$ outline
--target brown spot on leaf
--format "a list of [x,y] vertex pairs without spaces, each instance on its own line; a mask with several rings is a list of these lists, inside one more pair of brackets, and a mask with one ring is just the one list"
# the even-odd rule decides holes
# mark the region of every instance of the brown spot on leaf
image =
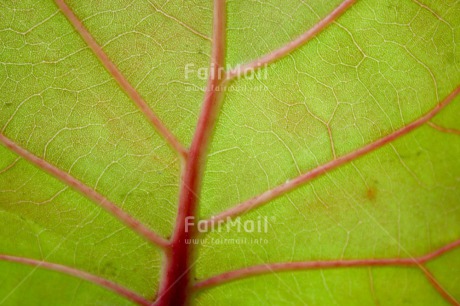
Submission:
[[374,202],[376,200],[377,194],[377,188],[374,186],[370,186],[372,187],[368,187],[366,191],[366,195],[365,195],[368,200]]

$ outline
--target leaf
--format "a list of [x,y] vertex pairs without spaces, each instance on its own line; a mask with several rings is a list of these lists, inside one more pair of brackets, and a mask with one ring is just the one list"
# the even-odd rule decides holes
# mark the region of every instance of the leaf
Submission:
[[0,3],[0,211],[0,305],[184,305],[372,305],[459,305],[460,233],[460,125],[458,120],[460,84],[460,6],[458,1],[405,0],[263,1],[162,1],[154,0],[114,1],[6,1]]

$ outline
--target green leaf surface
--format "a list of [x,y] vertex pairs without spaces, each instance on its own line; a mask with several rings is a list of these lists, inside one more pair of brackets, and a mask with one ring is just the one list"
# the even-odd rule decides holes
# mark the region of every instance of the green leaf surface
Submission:
[[[316,0],[312,1],[174,0],[87,1],[77,0],[5,0],[0,3],[0,145],[0,305],[130,305],[137,302],[77,273],[64,273],[46,265],[52,263],[94,275],[135,293],[144,303],[214,305],[459,305],[460,293],[460,225],[460,97],[460,1],[450,0]],[[216,61],[228,69],[262,58],[317,26],[320,32],[249,76],[226,81],[201,75]],[[225,212],[242,224],[259,223],[267,230],[240,230],[231,224],[203,234],[195,227],[191,234],[182,230],[187,216],[208,220]],[[276,263],[318,263],[316,268],[276,269]],[[142,101],[174,139],[168,139],[142,107]],[[344,3],[350,3],[329,24],[320,23]],[[298,184],[296,178],[324,167],[323,172]],[[243,271],[242,276],[221,281],[219,277],[231,271]],[[146,235],[126,219],[128,215],[150,232]],[[223,93],[212,88],[213,81],[226,87]],[[251,267],[264,267],[265,272],[252,275]],[[185,159],[176,148],[185,147],[189,155]],[[255,200],[257,206],[237,206]],[[107,207],[113,203],[122,216]],[[279,186],[293,186],[278,193]],[[234,208],[243,207],[238,214],[231,213]],[[185,237],[197,239],[188,245]],[[217,116],[216,123],[205,120]],[[184,266],[174,260],[183,258]]]

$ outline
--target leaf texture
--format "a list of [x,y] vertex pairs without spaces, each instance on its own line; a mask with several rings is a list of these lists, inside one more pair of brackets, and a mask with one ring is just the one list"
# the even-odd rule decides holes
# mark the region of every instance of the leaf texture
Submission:
[[[308,1],[172,0],[88,1],[70,0],[22,1],[8,0],[0,2],[0,218],[0,305],[265,305],[459,305],[460,297],[460,241],[460,105],[457,96],[460,92],[460,2],[453,0],[323,0]],[[201,233],[198,226],[186,231],[187,216],[210,223],[228,216],[233,219],[218,230]],[[237,230],[235,223],[263,222],[266,231]],[[240,76],[237,66],[257,69],[253,75]],[[229,73],[217,77],[220,68]]]

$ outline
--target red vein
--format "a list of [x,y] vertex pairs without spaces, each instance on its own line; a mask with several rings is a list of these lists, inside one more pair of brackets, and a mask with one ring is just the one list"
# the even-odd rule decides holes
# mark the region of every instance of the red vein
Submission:
[[441,256],[446,253],[460,246],[460,240],[455,241],[440,248],[439,248],[432,252],[426,255],[422,256],[418,258],[418,262],[423,264],[436,258]]
[[422,266],[420,267],[425,276],[431,284],[438,292],[443,298],[453,305],[458,306],[460,305],[460,304],[449,292],[445,290],[442,286],[436,279],[432,273],[427,269]]
[[41,169],[48,173],[74,189],[103,208],[127,226],[147,240],[160,247],[165,248],[169,246],[169,242],[149,229],[143,224],[111,202],[92,188],[83,183],[69,174],[44,160],[34,155],[11,140],[4,135],[0,133],[0,142],[8,148]]
[[250,71],[257,69],[279,60],[306,43],[327,27],[344,13],[349,8],[358,0],[345,0],[327,16],[307,31],[292,41],[280,48],[257,59],[252,62],[236,67],[228,72],[228,79],[239,77]]
[[43,268],[59,272],[73,276],[96,284],[107,289],[119,294],[136,303],[140,305],[150,305],[150,302],[142,297],[136,293],[120,285],[115,283],[108,280],[78,269],[66,266],[59,264],[42,261],[28,258],[12,256],[3,254],[0,254],[0,260],[5,261],[23,264],[39,268]]
[[429,261],[439,257],[444,254],[460,246],[460,240],[455,241],[436,250],[426,255],[415,258],[399,258],[377,259],[358,259],[348,260],[314,261],[295,262],[273,263],[253,266],[227,272],[209,278],[196,283],[194,289],[202,289],[220,285],[245,278],[274,272],[297,271],[319,269],[350,267],[388,266],[411,266],[420,267],[427,278],[443,297],[454,305],[460,304],[438,283],[434,277],[423,265]]
[[403,136],[427,122],[431,119],[452,101],[460,92],[460,86],[452,91],[445,99],[436,105],[436,107],[418,119],[396,131],[378,140],[356,150],[331,161],[316,168],[259,195],[233,207],[212,217],[206,221],[210,227],[215,225],[217,221],[223,220],[224,221],[228,218],[232,218],[256,208],[314,179],[324,174],[383,146],[388,143],[393,141]]
[[162,135],[172,148],[177,151],[182,158],[186,158],[187,151],[171,132],[160,120],[133,86],[132,86],[107,55],[78,18],[64,0],[55,0],[56,4],[82,38],[119,85],[138,107],[160,135]]
[[177,218],[171,243],[172,249],[170,256],[168,257],[156,304],[161,305],[186,305],[189,298],[192,276],[192,262],[193,255],[192,244],[187,244],[186,240],[192,238],[194,234],[194,229],[186,229],[186,217],[195,217],[205,162],[205,158],[220,106],[223,80],[220,74],[224,66],[225,58],[225,0],[214,0],[213,36],[212,57],[210,68],[210,73],[202,107],[183,174],[181,184]]
[[431,127],[439,131],[444,133],[448,133],[453,134],[460,135],[460,130],[453,129],[440,126],[430,121],[426,123]]

